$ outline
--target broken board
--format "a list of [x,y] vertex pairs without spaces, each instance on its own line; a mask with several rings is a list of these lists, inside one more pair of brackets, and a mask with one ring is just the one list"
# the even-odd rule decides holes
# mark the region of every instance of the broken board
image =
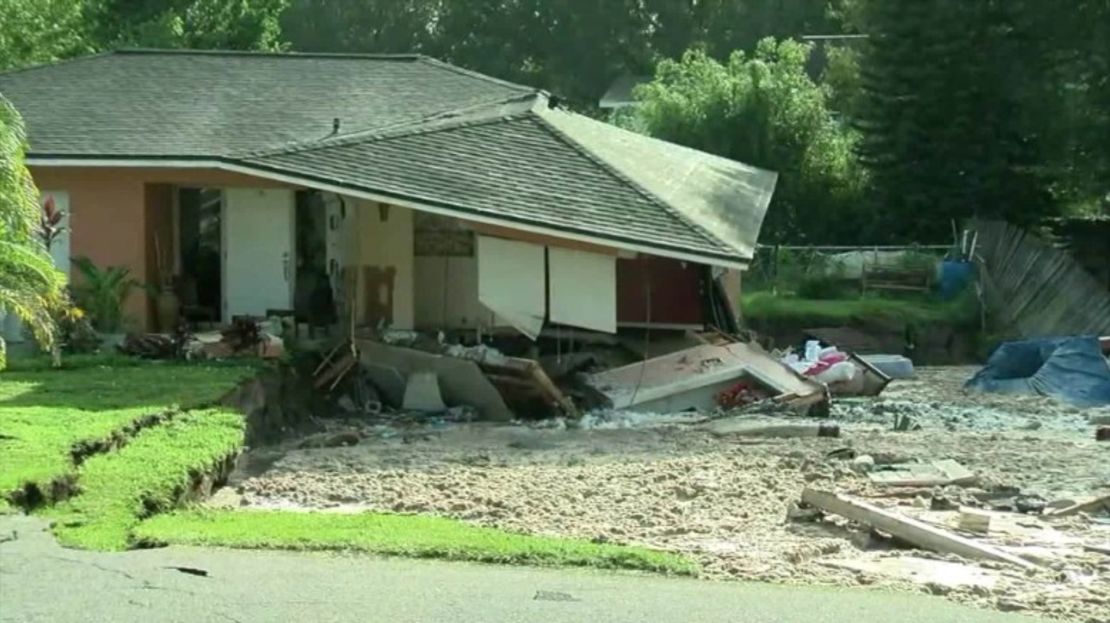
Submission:
[[1050,510],[1045,512],[1045,516],[1056,517],[1070,516],[1080,513],[1092,513],[1101,510],[1105,510],[1110,511],[1110,494],[1097,497],[1093,497],[1078,501],[1061,508]]
[[494,360],[480,361],[480,366],[508,404],[518,411],[526,411],[531,400],[536,399],[548,407],[554,407],[567,417],[574,419],[580,418],[580,414],[572,401],[557,387],[537,361],[521,358],[504,357]]
[[889,468],[871,472],[868,476],[871,481],[878,485],[887,486],[912,487],[923,487],[953,485],[967,486],[975,484],[979,477],[973,472],[954,460],[942,460],[929,463],[893,465]]
[[943,553],[950,553],[973,559],[983,559],[1012,564],[1027,569],[1036,568],[1034,564],[1015,555],[988,544],[969,539],[890,510],[829,492],[806,488],[802,493],[802,502],[827,512],[839,515],[870,527],[922,548]]

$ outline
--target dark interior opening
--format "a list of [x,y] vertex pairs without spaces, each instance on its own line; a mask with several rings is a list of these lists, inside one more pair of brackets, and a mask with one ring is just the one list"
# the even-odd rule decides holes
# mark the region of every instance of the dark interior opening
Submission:
[[326,326],[337,322],[331,283],[328,275],[326,238],[327,212],[323,194],[318,191],[296,191],[295,200],[296,264],[296,278],[294,294],[294,312],[298,322],[306,322],[313,326]]
[[190,322],[217,322],[221,319],[222,301],[221,238],[221,218],[223,195],[219,189],[183,188],[178,190],[179,220],[179,235],[181,254],[181,270],[179,288],[183,317]]

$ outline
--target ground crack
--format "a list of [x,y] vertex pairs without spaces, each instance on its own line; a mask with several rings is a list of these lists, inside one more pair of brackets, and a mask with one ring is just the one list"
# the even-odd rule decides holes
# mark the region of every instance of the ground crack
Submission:
[[139,579],[126,572],[101,565],[97,563],[56,556],[44,556],[48,559],[91,567],[106,572],[121,576],[133,581],[139,581]]

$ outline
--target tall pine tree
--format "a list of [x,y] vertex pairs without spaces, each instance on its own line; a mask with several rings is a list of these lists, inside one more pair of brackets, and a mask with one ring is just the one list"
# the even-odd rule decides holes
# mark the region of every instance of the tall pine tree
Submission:
[[862,137],[859,156],[872,173],[881,231],[906,241],[933,242],[948,240],[952,221],[978,216],[1003,218],[1023,224],[1057,211],[1043,159],[1038,125],[1042,119],[1033,113],[1027,83],[1037,78],[1036,46],[1028,46],[1030,23],[1024,19],[1024,3],[1005,0],[921,0],[903,3],[867,0],[862,12],[870,39],[861,63],[864,92],[858,122]]

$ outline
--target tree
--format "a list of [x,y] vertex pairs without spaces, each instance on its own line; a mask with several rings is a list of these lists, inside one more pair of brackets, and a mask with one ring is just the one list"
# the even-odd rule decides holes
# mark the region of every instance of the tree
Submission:
[[627,71],[636,71],[650,67],[651,58],[646,41],[647,27],[639,0],[614,0],[604,3],[584,3],[577,0],[448,0],[441,4],[426,52],[470,69],[549,90],[581,109],[593,108],[613,79]]
[[[22,319],[31,330],[41,346],[51,349],[54,345],[54,332],[53,313],[61,307],[64,301],[64,276],[54,266],[39,237],[40,211],[36,189],[24,162],[26,139],[21,118],[9,102],[0,96],[0,308]],[[4,343],[0,336],[0,370],[4,365]]]
[[1026,3],[1007,0],[924,0],[908,4],[870,0],[863,5],[863,22],[870,36],[861,63],[863,90],[858,113],[861,159],[871,173],[883,229],[900,239],[934,243],[950,237],[951,221],[976,216],[1003,218],[1023,225],[1059,211],[1059,200],[1052,192],[1055,174],[1045,144],[1052,101],[1035,95],[1033,87],[1047,80],[1034,22],[1022,10]]
[[55,61],[64,58],[89,52],[91,48],[88,44],[82,19],[84,0],[2,0],[0,4],[0,70]]
[[439,10],[440,0],[293,0],[281,16],[281,30],[293,50],[311,52],[406,53],[422,51],[428,44]]
[[863,216],[859,211],[864,180],[854,161],[852,132],[835,121],[827,108],[825,93],[805,72],[811,46],[792,41],[761,40],[752,56],[736,51],[725,65],[696,50],[687,52],[680,61],[667,60],[660,63],[653,82],[636,90],[641,103],[632,122],[654,136],[778,172],[780,180],[763,229],[763,240],[822,243],[853,242],[864,239]]
[[91,37],[99,49],[131,47],[256,50],[277,50],[283,47],[279,19],[288,0],[88,0],[87,15],[91,25]]

